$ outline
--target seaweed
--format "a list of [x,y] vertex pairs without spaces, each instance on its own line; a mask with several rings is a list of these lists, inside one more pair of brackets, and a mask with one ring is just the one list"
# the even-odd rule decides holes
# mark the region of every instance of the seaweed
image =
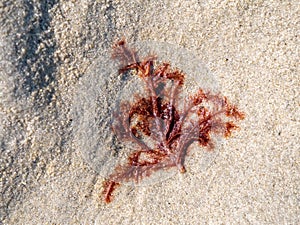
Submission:
[[187,172],[184,165],[186,156],[189,154],[190,150],[189,146],[195,142],[205,151],[213,151],[214,147],[213,136],[229,137],[233,131],[239,127],[236,124],[237,121],[244,119],[245,115],[234,105],[229,102],[228,99],[220,94],[214,94],[209,91],[205,91],[200,88],[195,94],[182,98],[181,94],[185,80],[186,74],[178,69],[173,69],[168,62],[159,63],[156,55],[150,55],[141,60],[140,59],[137,51],[127,46],[124,38],[113,45],[112,58],[120,62],[119,74],[137,76],[144,84],[143,88],[145,96],[136,95],[133,101],[127,100],[122,101],[113,115],[114,119],[112,126],[112,130],[119,140],[124,143],[134,143],[137,148],[128,155],[127,163],[118,165],[113,172],[104,182],[103,187],[103,191],[101,195],[105,202],[108,203],[112,201],[112,193],[121,183],[131,181],[139,182],[144,178],[150,176],[155,172],[161,170],[167,170],[176,166],[181,173]]

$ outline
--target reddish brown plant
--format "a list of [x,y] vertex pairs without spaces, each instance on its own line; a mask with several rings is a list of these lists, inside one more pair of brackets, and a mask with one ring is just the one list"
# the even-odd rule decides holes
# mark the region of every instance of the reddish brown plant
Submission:
[[[185,80],[185,74],[177,69],[172,69],[169,63],[164,63],[157,65],[157,59],[154,55],[140,61],[136,51],[127,47],[124,39],[114,44],[112,57],[120,61],[121,65],[119,72],[121,74],[136,74],[143,81],[146,95],[137,97],[134,102],[124,101],[120,103],[120,109],[114,115],[113,131],[120,141],[133,143],[138,146],[136,150],[130,154],[126,164],[117,166],[114,172],[108,177],[104,183],[104,189],[102,195],[106,203],[112,202],[112,193],[118,185],[124,182],[131,181],[139,182],[142,178],[146,177],[159,170],[164,170],[175,167],[182,173],[186,171],[184,164],[185,158],[189,151],[189,146],[196,141],[200,147],[205,147],[207,151],[213,151],[213,146],[212,135],[217,135],[227,137],[231,136],[231,131],[239,127],[233,122],[244,118],[244,114],[241,112],[224,97],[219,94],[212,94],[199,89],[197,93],[183,100],[179,97]],[[151,145],[148,143],[151,139]]]

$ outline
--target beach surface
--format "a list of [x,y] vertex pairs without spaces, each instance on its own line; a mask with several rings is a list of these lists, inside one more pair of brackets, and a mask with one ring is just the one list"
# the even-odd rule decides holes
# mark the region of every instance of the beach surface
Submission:
[[[5,1],[0,4],[0,207],[0,224],[300,224],[300,98],[299,93],[300,75],[300,4],[297,0],[254,1],[250,0],[230,1],[167,1],[101,1],[80,0],[60,1]],[[129,43],[163,43],[171,53],[170,63],[179,58],[187,70],[199,72],[200,85],[204,65],[212,78],[204,88],[212,88],[225,96],[247,115],[239,124],[240,129],[233,132],[232,136],[219,142],[212,157],[205,158],[203,150],[193,151],[186,159],[186,173],[175,172],[144,185],[122,185],[115,191],[113,201],[108,205],[99,198],[105,176],[114,169],[114,164],[105,162],[105,167],[99,167],[98,152],[109,145],[110,130],[108,122],[113,110],[113,106],[122,89],[121,80],[115,77],[103,77],[115,68],[108,55],[114,42],[125,36]]]

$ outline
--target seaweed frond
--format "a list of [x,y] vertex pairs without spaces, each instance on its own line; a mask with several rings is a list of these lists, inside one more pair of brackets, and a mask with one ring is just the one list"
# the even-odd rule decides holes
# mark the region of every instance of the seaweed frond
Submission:
[[136,51],[127,46],[125,38],[113,45],[113,50],[112,57],[120,62],[119,74],[134,72],[133,75],[137,75],[144,82],[145,96],[137,97],[133,102],[127,101],[121,102],[120,107],[114,114],[113,131],[120,141],[127,143],[134,143],[138,148],[128,156],[127,163],[117,166],[115,170],[105,181],[102,195],[106,203],[111,202],[113,193],[117,186],[124,182],[131,181],[139,182],[144,178],[149,176],[157,171],[177,167],[180,172],[184,173],[186,170],[184,166],[185,158],[190,151],[189,146],[195,142],[201,147],[209,151],[213,151],[214,145],[212,139],[213,134],[225,137],[229,137],[232,133],[232,131],[238,128],[236,124],[237,121],[244,119],[245,115],[236,106],[229,103],[228,99],[220,94],[213,94],[206,92],[200,88],[194,95],[189,96],[183,100],[180,96],[186,75],[181,71],[177,69],[172,69],[170,64],[165,62],[158,64],[156,56],[149,56],[141,61]]

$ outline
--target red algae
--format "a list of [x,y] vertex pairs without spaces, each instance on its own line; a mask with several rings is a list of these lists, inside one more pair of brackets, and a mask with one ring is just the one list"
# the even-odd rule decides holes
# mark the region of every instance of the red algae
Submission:
[[200,88],[196,93],[191,95],[184,99],[179,97],[185,82],[186,74],[178,69],[173,69],[170,63],[165,62],[158,64],[156,55],[150,55],[141,60],[140,59],[137,51],[128,47],[124,38],[113,45],[112,58],[120,62],[119,75],[138,76],[142,81],[145,96],[136,95],[133,101],[127,100],[122,101],[114,114],[114,122],[112,126],[112,130],[119,140],[124,143],[134,143],[137,148],[129,155],[126,163],[118,165],[113,172],[106,179],[103,185],[102,197],[107,204],[112,201],[113,193],[118,186],[124,182],[133,181],[139,183],[143,178],[148,177],[160,170],[167,170],[175,167],[182,173],[186,172],[184,164],[186,156],[189,154],[191,144],[196,143],[206,151],[214,151],[214,145],[211,137],[215,135],[223,137],[229,137],[233,131],[239,127],[236,124],[237,121],[244,119],[244,113],[238,110],[237,106],[230,104],[228,99],[220,94],[213,94],[208,91],[206,92]]

